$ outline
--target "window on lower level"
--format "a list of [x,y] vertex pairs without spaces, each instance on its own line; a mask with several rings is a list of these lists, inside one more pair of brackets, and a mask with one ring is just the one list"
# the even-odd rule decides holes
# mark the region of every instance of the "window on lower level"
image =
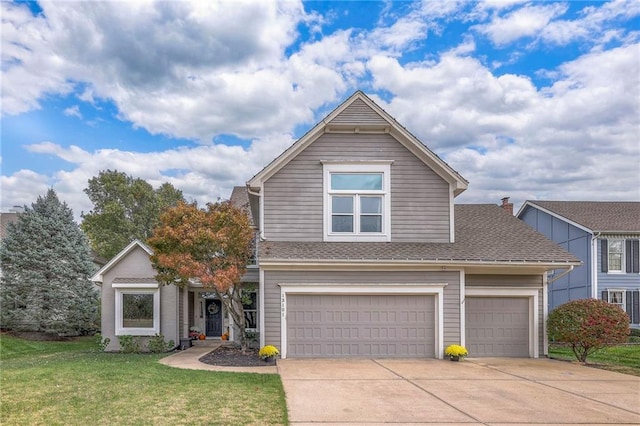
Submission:
[[255,288],[251,289],[243,290],[242,299],[244,313],[245,319],[245,330],[254,331],[258,331],[258,306],[257,308],[258,295],[257,290]]
[[141,288],[136,288],[128,286],[121,286],[115,289],[115,327],[116,335],[129,335],[152,336],[160,332],[160,306],[159,289],[157,284]]
[[608,302],[615,305],[619,306],[622,310],[626,311],[625,296],[625,291],[623,290],[609,290],[608,293]]

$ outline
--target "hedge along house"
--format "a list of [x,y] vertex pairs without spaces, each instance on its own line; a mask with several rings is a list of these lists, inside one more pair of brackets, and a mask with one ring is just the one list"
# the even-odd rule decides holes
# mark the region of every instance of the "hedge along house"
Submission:
[[[259,330],[260,345],[275,345],[283,357],[441,357],[448,344],[463,344],[473,356],[504,356],[537,357],[546,353],[547,272],[579,265],[581,261],[497,205],[454,205],[454,199],[468,187],[467,181],[359,90],[243,186],[235,188],[231,200],[249,210],[258,235],[257,265],[250,267],[242,281],[258,289],[249,310],[250,324]],[[187,336],[190,325],[200,326],[209,338],[218,338],[228,327],[233,340],[233,325],[217,301],[206,289],[156,285],[149,257],[150,249],[140,242],[133,242],[92,277],[102,285],[102,334],[112,339],[110,350],[119,348],[114,338],[123,334],[153,335],[158,332],[175,341]],[[140,330],[132,320],[142,316],[146,325]]]
[[[182,288],[171,285],[160,285],[155,278],[156,273],[149,258],[153,253],[152,249],[136,239],[100,269],[90,280],[101,286],[101,333],[104,338],[110,338],[110,343],[105,350],[114,351],[121,349],[117,337],[127,335],[139,337],[143,348],[151,336],[162,334],[166,341],[173,340],[177,346],[181,339],[188,339],[190,327],[195,326],[208,338],[220,339],[222,334],[229,332],[232,340],[234,336],[233,324],[226,312],[221,300],[212,292],[195,283],[188,287]],[[245,304],[245,316],[247,320],[247,329],[257,331],[257,269],[250,265],[243,279],[248,291],[251,303]]]
[[247,183],[251,211],[260,236],[259,253],[259,326],[261,343],[277,346],[283,357],[441,357],[448,344],[464,344],[472,356],[508,356],[537,357],[547,352],[545,331],[547,270],[570,269],[580,264],[579,260],[496,205],[454,205],[454,198],[467,189],[467,181],[359,90]]

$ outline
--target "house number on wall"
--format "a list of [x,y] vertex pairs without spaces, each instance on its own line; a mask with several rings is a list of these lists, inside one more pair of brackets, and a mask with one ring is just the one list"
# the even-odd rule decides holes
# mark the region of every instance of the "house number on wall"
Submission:
[[282,318],[285,318],[286,306],[286,297],[284,293],[282,293],[281,296],[281,312]]

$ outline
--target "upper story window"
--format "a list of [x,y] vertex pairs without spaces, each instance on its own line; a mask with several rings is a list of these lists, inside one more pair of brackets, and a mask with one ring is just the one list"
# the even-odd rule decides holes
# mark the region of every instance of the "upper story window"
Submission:
[[624,255],[624,240],[609,240],[608,249],[608,256],[609,272],[623,272]]
[[324,190],[325,226],[324,235],[325,241],[390,241],[390,160],[382,162],[356,162],[352,163],[324,162]]
[[640,273],[640,241],[637,239],[630,239],[613,238],[609,239],[602,239],[600,251],[601,253],[601,271],[611,273],[632,273],[636,274]]

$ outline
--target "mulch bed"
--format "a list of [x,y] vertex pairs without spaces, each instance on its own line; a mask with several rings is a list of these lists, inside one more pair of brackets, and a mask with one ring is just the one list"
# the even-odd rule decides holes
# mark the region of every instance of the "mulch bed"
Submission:
[[259,367],[273,365],[273,363],[269,363],[264,361],[259,357],[257,349],[248,349],[244,354],[239,347],[227,346],[220,346],[213,351],[205,355],[199,359],[201,362],[212,365],[223,366]]

